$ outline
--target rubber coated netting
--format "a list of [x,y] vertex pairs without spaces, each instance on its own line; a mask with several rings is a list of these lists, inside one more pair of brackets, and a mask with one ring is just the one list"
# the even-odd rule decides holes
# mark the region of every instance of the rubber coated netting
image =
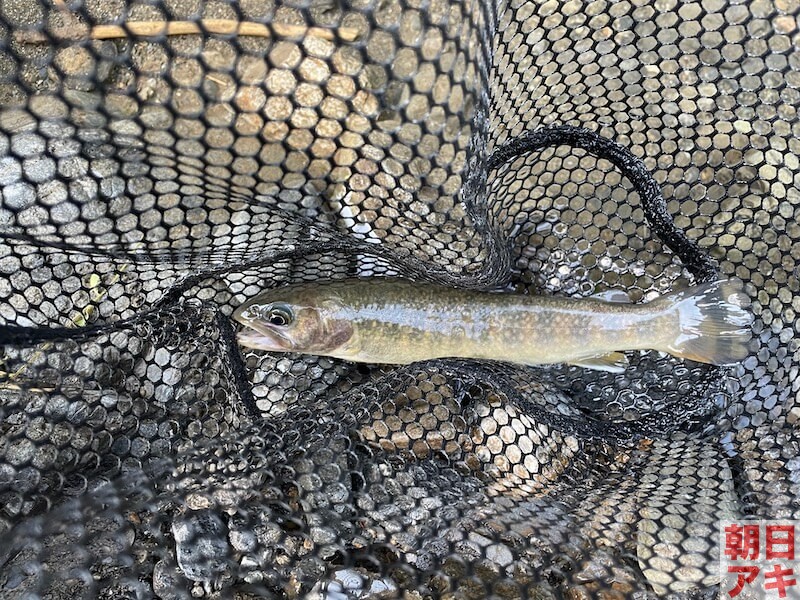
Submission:
[[[0,342],[0,598],[532,598],[713,597],[719,590],[717,525],[721,518],[790,518],[799,514],[798,295],[800,268],[800,41],[798,0],[517,1],[321,0],[0,0]],[[232,309],[264,289],[294,282],[390,275],[473,288],[580,297],[617,288],[638,303],[719,275],[744,279],[755,319],[751,354],[740,367],[720,369],[652,353],[628,353],[632,365],[621,375],[570,367],[524,368],[499,363],[444,360],[393,368],[244,350],[236,342]]]

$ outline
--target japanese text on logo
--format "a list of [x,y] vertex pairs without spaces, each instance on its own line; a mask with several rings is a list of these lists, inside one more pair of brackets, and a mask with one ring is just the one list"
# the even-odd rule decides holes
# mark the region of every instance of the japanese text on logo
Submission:
[[720,554],[721,580],[721,598],[800,598],[800,587],[797,580],[800,573],[800,565],[795,560],[795,541],[796,521],[760,521],[741,520],[721,522],[720,538],[724,544]]

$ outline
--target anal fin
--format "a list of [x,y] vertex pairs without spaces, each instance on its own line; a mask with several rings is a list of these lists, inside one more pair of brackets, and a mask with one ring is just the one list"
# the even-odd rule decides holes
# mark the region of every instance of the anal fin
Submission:
[[625,371],[629,363],[626,355],[621,352],[612,352],[607,354],[579,359],[571,361],[570,364],[586,368],[605,371],[615,373],[621,373]]

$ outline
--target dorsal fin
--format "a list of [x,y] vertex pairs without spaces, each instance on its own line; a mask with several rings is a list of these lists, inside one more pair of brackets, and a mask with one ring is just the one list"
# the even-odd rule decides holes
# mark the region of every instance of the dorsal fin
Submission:
[[613,303],[631,303],[630,296],[625,291],[616,289],[609,289],[590,295],[591,298]]

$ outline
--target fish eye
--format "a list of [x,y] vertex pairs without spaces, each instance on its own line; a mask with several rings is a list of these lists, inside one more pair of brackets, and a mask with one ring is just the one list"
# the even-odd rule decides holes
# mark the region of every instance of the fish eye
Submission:
[[268,311],[266,315],[266,320],[272,325],[281,327],[291,324],[293,317],[292,311],[287,306],[272,306]]

